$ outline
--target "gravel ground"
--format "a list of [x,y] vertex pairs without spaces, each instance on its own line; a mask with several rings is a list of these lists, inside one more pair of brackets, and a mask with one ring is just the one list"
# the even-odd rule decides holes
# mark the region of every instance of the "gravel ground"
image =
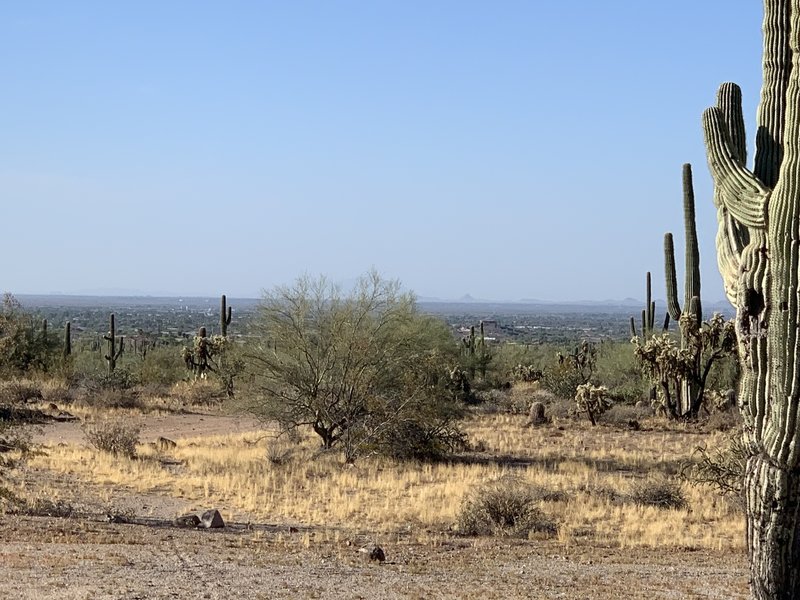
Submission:
[[531,598],[606,599],[747,598],[744,556],[725,556],[699,552],[658,552],[653,550],[567,547],[551,542],[458,539],[430,544],[384,543],[387,561],[382,564],[367,561],[351,540],[315,542],[315,531],[289,532],[288,528],[231,526],[221,530],[182,530],[163,524],[112,524],[85,518],[64,519],[5,516],[0,522],[0,598],[70,600],[112,598],[126,599],[329,598]]
[[[361,598],[604,599],[748,598],[745,556],[686,550],[623,549],[534,540],[528,541],[487,538],[474,539],[433,535],[429,544],[385,535],[375,540],[354,532],[291,527],[287,523],[229,524],[222,530],[185,530],[171,526],[173,515],[196,508],[179,499],[153,494],[133,494],[128,488],[90,485],[66,475],[31,469],[17,475],[29,489],[48,489],[74,508],[76,514],[68,518],[0,515],[0,599],[60,600],[97,599]],[[217,432],[257,430],[260,426],[252,420],[202,415],[179,415],[146,419],[143,440],[162,435],[176,439]],[[50,445],[80,441],[83,435],[75,422],[47,425],[36,441]],[[382,564],[369,562],[357,549],[372,540],[381,544],[388,560]],[[135,523],[108,523],[104,519],[110,508],[136,516]]]

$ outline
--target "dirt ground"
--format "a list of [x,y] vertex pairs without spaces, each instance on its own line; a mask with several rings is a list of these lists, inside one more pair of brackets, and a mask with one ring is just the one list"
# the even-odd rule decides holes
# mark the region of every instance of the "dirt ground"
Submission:
[[[31,487],[47,486],[72,505],[76,514],[67,518],[0,515],[0,599],[60,599],[394,598],[527,598],[604,599],[747,598],[747,576],[744,556],[691,550],[669,551],[566,545],[558,542],[432,536],[430,543],[405,540],[399,535],[374,540],[358,531],[292,527],[285,523],[231,523],[219,530],[183,530],[171,525],[174,514],[203,507],[191,506],[184,500],[85,484],[68,476],[29,470],[18,475]],[[162,436],[178,439],[213,433],[259,430],[259,423],[248,419],[206,415],[174,415],[147,418],[141,437],[144,442]],[[79,424],[58,423],[46,426],[37,441],[50,445],[82,440]],[[387,556],[384,564],[369,562],[357,549],[372,541],[381,544]],[[109,508],[135,515],[130,523],[106,523]]]

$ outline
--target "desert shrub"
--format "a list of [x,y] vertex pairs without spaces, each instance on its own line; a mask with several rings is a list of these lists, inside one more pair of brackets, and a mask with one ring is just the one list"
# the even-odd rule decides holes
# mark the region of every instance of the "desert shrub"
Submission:
[[127,389],[101,388],[93,390],[89,389],[84,392],[77,404],[84,406],[102,410],[111,409],[145,410],[145,407],[137,393],[133,390]]
[[721,358],[715,362],[709,374],[706,385],[706,389],[721,390],[738,389],[738,385],[740,374],[740,367],[738,357],[735,353]]
[[568,502],[570,499],[570,494],[564,490],[555,490],[547,488],[543,486],[531,485],[531,491],[532,495],[537,501],[550,503],[563,502]]
[[254,328],[258,333],[258,342],[249,355],[249,370],[256,379],[247,410],[262,420],[278,422],[283,428],[310,426],[325,449],[341,448],[348,462],[365,453],[384,452],[397,456],[426,454],[450,443],[456,422],[463,415],[464,403],[448,388],[449,377],[460,358],[449,327],[441,320],[421,313],[412,296],[402,291],[399,282],[385,280],[374,270],[362,277],[348,293],[323,278],[300,277],[292,286],[278,287],[264,297]]
[[542,387],[556,396],[565,399],[570,399],[574,397],[577,387],[584,383],[583,376],[566,363],[557,363],[548,365],[544,370],[541,380]]
[[747,451],[743,443],[741,431],[737,430],[723,438],[721,442],[715,447],[702,446],[697,448],[693,454],[691,461],[685,464],[681,470],[681,477],[691,485],[709,485],[716,489],[720,494],[740,498],[742,494],[745,469],[748,457]]
[[43,402],[47,403],[68,404],[72,402],[74,398],[73,391],[68,381],[63,379],[50,379],[42,383],[41,388],[41,394]]
[[558,397],[546,404],[546,413],[552,421],[562,421],[575,420],[576,416],[575,405],[574,399],[567,399]]
[[106,420],[107,421],[93,422],[84,424],[83,429],[84,435],[89,443],[97,450],[117,456],[132,458],[136,456],[136,447],[139,442],[140,427],[120,421]]
[[625,495],[618,490],[612,487],[595,484],[590,484],[582,484],[577,490],[595,498],[599,498],[613,505],[620,505],[625,503],[627,499]]
[[274,466],[283,466],[289,463],[293,454],[293,448],[281,443],[277,440],[272,440],[267,444],[266,451],[266,457],[270,464]]
[[174,346],[156,346],[148,350],[135,369],[137,380],[143,384],[153,384],[170,386],[180,381],[184,377],[186,368]]
[[553,351],[551,347],[540,345],[529,345],[510,343],[505,343],[493,348],[492,366],[497,377],[508,382],[534,380],[535,376],[540,376],[545,366],[551,359]]
[[117,368],[113,371],[104,373],[96,378],[97,383],[102,389],[113,390],[127,390],[133,388],[137,383],[136,377],[129,369]]
[[451,421],[439,423],[425,419],[415,419],[397,423],[386,429],[385,433],[376,438],[376,444],[372,447],[374,452],[400,460],[410,460],[431,461],[440,460],[452,452],[465,449],[467,445],[466,435]]
[[540,384],[536,383],[522,382],[514,383],[509,390],[494,390],[484,393],[485,403],[490,403],[497,407],[499,411],[506,412],[512,414],[527,414],[531,406],[534,402],[540,402],[546,405],[555,399],[555,396],[550,392],[541,388]]
[[643,419],[653,416],[654,412],[649,406],[635,406],[628,404],[615,404],[603,414],[603,422],[609,424],[624,428],[635,428],[634,423],[638,423]]
[[180,381],[173,386],[171,394],[185,406],[211,406],[220,404],[224,399],[224,394],[217,382],[206,379],[198,379],[191,381]]
[[21,404],[31,401],[38,401],[43,399],[41,384],[35,381],[27,379],[16,379],[0,382],[0,404],[6,405]]
[[650,506],[665,509],[680,509],[685,507],[687,502],[679,483],[663,480],[642,480],[633,484],[631,491],[631,498],[634,503],[644,506]]
[[705,428],[709,431],[714,431],[725,432],[733,430],[740,430],[742,425],[741,415],[736,408],[726,411],[720,411],[711,413],[705,420]]
[[74,507],[70,504],[60,499],[52,499],[39,496],[32,498],[19,498],[7,492],[5,493],[0,493],[0,506],[2,506],[2,510],[8,514],[43,517],[67,518],[72,517],[75,513]]
[[479,488],[467,497],[462,504],[458,517],[458,530],[465,535],[482,535],[528,537],[533,533],[542,533],[546,535],[554,535],[557,531],[557,525],[538,508],[539,498],[536,488],[514,477],[503,477]]
[[646,397],[650,386],[645,382],[638,364],[628,342],[619,342],[607,341],[600,344],[597,356],[597,361],[594,378],[608,388],[611,395],[623,402],[633,404],[637,401]]
[[32,431],[30,426],[25,426],[37,421],[41,414],[38,410],[31,410],[21,406],[20,395],[11,393],[4,397],[0,397],[0,499],[12,496],[5,486],[7,473],[32,452],[33,448],[31,444]]
[[20,375],[28,373],[45,372],[56,363],[59,347],[57,337],[47,330],[46,324],[38,317],[25,311],[13,295],[6,293],[0,306],[0,372],[4,375]]

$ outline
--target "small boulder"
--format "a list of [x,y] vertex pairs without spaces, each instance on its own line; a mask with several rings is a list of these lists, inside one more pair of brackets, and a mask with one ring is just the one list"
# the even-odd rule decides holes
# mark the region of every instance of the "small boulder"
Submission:
[[207,528],[223,528],[225,525],[222,517],[218,510],[208,510],[203,513],[200,519],[202,527]]
[[187,528],[195,528],[199,526],[201,522],[200,518],[194,514],[188,514],[186,515],[180,516],[175,519],[174,524],[176,527]]
[[382,563],[386,560],[384,551],[380,546],[374,545],[369,545],[359,549],[358,552],[362,554],[370,561]]

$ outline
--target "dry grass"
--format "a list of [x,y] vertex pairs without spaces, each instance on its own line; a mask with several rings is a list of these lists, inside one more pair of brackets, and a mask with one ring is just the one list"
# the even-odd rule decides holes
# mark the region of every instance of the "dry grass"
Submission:
[[558,540],[565,544],[584,543],[623,547],[640,546],[739,551],[743,546],[742,515],[706,487],[683,487],[687,508],[666,510],[637,504],[629,496],[642,481],[672,480],[698,444],[720,434],[701,435],[688,430],[626,431],[574,422],[569,429],[527,427],[525,415],[491,415],[478,417],[466,425],[471,438],[487,451],[464,455],[448,464],[401,463],[379,458],[364,460],[353,467],[344,467],[338,455],[319,453],[315,437],[307,433],[298,444],[273,436],[274,432],[179,439],[168,461],[152,447],[140,444],[136,460],[109,456],[81,445],[59,446],[34,459],[31,466],[74,475],[97,484],[123,485],[139,492],[158,493],[208,505],[230,507],[222,515],[228,520],[291,523],[409,535],[415,539],[452,533],[462,501],[479,486],[508,474],[550,492],[542,495],[541,508],[558,524]]

